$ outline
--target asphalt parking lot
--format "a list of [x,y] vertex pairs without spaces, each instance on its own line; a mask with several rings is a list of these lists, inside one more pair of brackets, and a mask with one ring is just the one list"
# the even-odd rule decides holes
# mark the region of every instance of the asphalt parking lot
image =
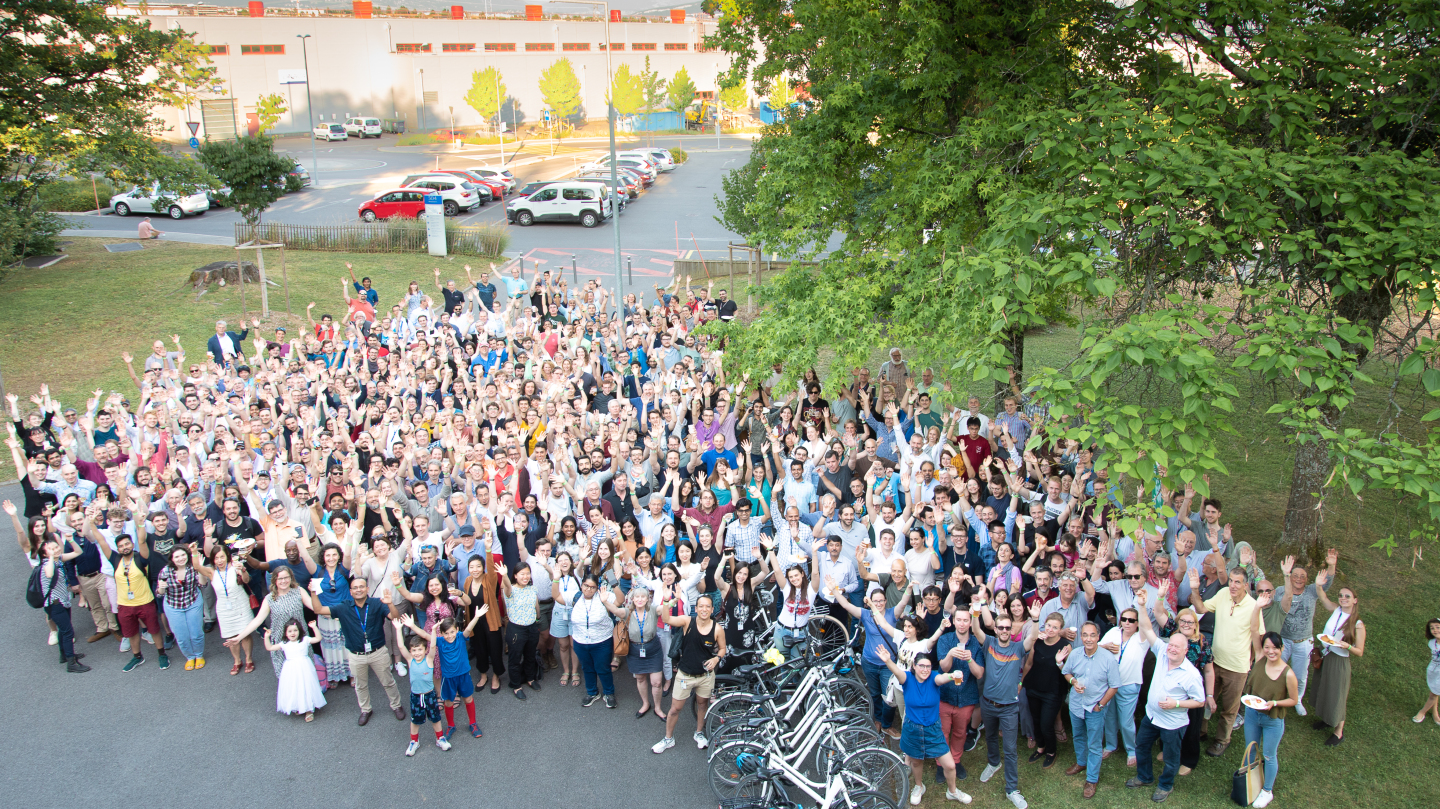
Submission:
[[[316,186],[284,197],[265,213],[265,220],[304,225],[332,225],[358,223],[357,206],[381,191],[396,187],[404,176],[431,168],[498,168],[502,162],[494,148],[437,154],[415,147],[395,148],[393,135],[379,139],[318,143],[313,159],[309,142],[298,138],[277,141],[277,150],[294,157],[319,177]],[[716,222],[714,196],[720,192],[722,172],[748,161],[751,140],[745,136],[724,136],[718,145],[711,135],[654,139],[657,146],[686,148],[690,161],[658,179],[655,185],[630,202],[619,219],[622,249],[717,250],[736,238]],[[545,223],[526,228],[507,225],[503,203],[493,202],[453,219],[461,225],[491,224],[510,228],[512,252],[525,253],[534,249],[613,249],[613,232],[608,225],[590,229],[567,223]],[[605,153],[607,144],[590,141],[565,145],[567,152],[552,158],[507,152],[507,164],[522,183],[573,176],[576,167]],[[156,224],[167,233],[203,235],[220,239],[232,239],[239,216],[231,209],[215,209],[201,216],[175,221],[164,218]],[[65,217],[72,227],[103,231],[132,231],[141,217],[122,218],[108,214]]]

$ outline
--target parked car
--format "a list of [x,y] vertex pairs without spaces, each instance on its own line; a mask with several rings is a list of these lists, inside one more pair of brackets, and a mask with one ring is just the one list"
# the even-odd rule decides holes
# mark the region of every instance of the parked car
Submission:
[[472,183],[481,196],[482,204],[493,200],[502,199],[504,195],[504,188],[502,184],[484,178],[472,170],[464,169],[441,169],[434,173],[448,174],[460,177]]
[[363,221],[372,222],[393,217],[416,218],[423,214],[425,207],[423,190],[411,188],[402,188],[384,191],[359,206],[358,215]]
[[477,207],[481,204],[476,186],[464,178],[452,174],[436,173],[435,174],[414,176],[403,183],[404,187],[416,187],[428,189],[442,196],[445,215],[454,216]]
[[294,161],[293,168],[288,172],[288,176],[297,177],[302,187],[308,187],[311,183],[311,178],[308,171],[298,161]]
[[383,131],[381,121],[377,118],[355,117],[357,118],[349,118],[344,122],[343,127],[347,135],[354,136],[359,138],[380,137]]
[[582,181],[563,181],[552,183],[535,191],[526,198],[513,200],[506,208],[507,221],[523,226],[528,226],[536,222],[549,221],[563,222],[576,221],[588,228],[597,226],[612,215],[613,205],[605,189],[593,183]]
[[[621,157],[617,156],[616,167],[633,169],[645,177],[645,185],[648,186],[654,182],[658,173],[647,161],[637,157]],[[609,173],[610,168],[609,157],[607,156],[593,162],[581,165],[578,170],[582,173],[600,172]]]
[[202,191],[187,195],[169,194],[160,189],[157,183],[147,187],[136,187],[127,192],[111,196],[110,205],[116,216],[127,216],[131,213],[162,213],[177,221],[187,215],[201,215],[211,208],[208,192]]
[[647,160],[661,172],[669,172],[674,170],[676,166],[672,156],[665,150],[659,149],[635,149],[617,153],[617,157],[638,157]]
[[528,197],[532,193],[551,184],[554,181],[542,181],[529,183],[517,190],[514,194],[520,198]]
[[317,125],[313,130],[313,135],[315,139],[328,141],[339,140],[348,140],[348,135],[344,126],[339,123],[332,123]]
[[471,172],[478,175],[483,179],[492,180],[504,183],[506,193],[513,192],[518,185],[518,181],[509,170],[497,170],[485,168],[472,168]]
[[222,186],[214,189],[207,189],[205,193],[209,202],[209,209],[216,209],[228,207],[232,190],[229,186]]
[[618,200],[618,211],[623,214],[630,200],[629,194],[624,185],[620,185],[620,192],[617,194],[611,193],[610,186],[610,182],[608,178],[577,178],[578,181],[592,184],[597,188],[601,189],[608,200]]
[[[632,199],[637,198],[639,190],[634,180],[624,175],[617,175],[617,188],[622,191],[625,198]],[[609,187],[611,180],[608,172],[603,173],[587,173],[579,175],[579,179],[598,182]]]

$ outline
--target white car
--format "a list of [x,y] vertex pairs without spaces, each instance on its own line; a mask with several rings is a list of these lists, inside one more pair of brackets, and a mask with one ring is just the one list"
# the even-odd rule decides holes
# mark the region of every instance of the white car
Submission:
[[346,129],[342,124],[336,123],[317,125],[312,132],[315,139],[328,141],[339,140],[343,141],[348,139],[348,135]]
[[[621,156],[617,155],[617,166],[634,170],[643,176],[647,185],[653,183],[659,174],[650,162],[641,158]],[[578,167],[578,172],[584,174],[600,172],[608,173],[610,169],[609,157],[606,156],[598,160]]]
[[381,121],[377,118],[356,117],[347,119],[342,126],[347,134],[359,138],[381,137],[382,131]]
[[453,216],[479,206],[482,202],[475,184],[458,176],[445,174],[419,175],[408,177],[402,185],[407,188],[426,188],[432,193],[439,193],[443,200],[444,212],[447,216]]
[[550,184],[534,191],[529,196],[512,201],[506,208],[507,221],[523,226],[529,226],[537,222],[549,221],[579,222],[583,227],[594,228],[611,216],[613,208],[611,197],[600,184],[583,181],[563,181]]
[[673,158],[668,151],[660,149],[640,149],[638,150],[626,150],[617,154],[618,158],[633,157],[642,158],[648,161],[660,171],[667,173],[677,168]]
[[208,192],[204,191],[184,196],[164,193],[156,184],[146,188],[135,187],[131,191],[113,196],[110,201],[110,206],[116,216],[127,216],[131,213],[162,213],[177,221],[187,215],[201,215],[211,208]]
[[493,180],[504,184],[506,194],[513,192],[519,183],[510,170],[497,170],[485,168],[473,168],[468,170],[486,179]]

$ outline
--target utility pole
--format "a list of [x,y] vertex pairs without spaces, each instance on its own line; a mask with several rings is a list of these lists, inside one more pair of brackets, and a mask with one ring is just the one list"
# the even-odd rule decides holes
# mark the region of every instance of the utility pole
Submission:
[[308,69],[308,40],[311,34],[296,34],[297,38],[302,39],[302,55],[304,59],[306,78],[307,117],[309,122],[312,145],[312,188],[320,188],[318,173],[318,149],[315,142],[313,111],[313,104],[311,98],[311,84]]

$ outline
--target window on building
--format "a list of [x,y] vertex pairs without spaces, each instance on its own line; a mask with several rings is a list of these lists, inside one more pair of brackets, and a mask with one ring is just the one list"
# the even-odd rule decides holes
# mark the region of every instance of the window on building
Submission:
[[396,43],[396,53],[427,53],[431,52],[431,44],[427,43]]
[[285,45],[241,45],[241,55],[283,55],[285,52]]
[[590,51],[590,44],[587,42],[568,42],[562,44],[562,50],[567,51]]
[[526,43],[525,47],[526,51],[555,51],[554,43]]
[[681,51],[688,50],[688,43],[665,43],[664,48],[667,51]]
[[714,100],[714,90],[702,90],[696,92],[696,98],[703,100]]
[[636,51],[656,51],[656,43],[631,43],[631,50]]
[[229,55],[228,45],[203,45],[204,48],[207,53],[211,55]]
[[487,52],[512,52],[516,51],[516,43],[484,43],[484,50]]
[[475,43],[442,43],[442,52],[452,53],[475,52]]
[[[624,43],[611,43],[610,50],[615,51],[623,51],[625,47]],[[598,43],[598,50],[604,51],[606,48],[605,43]]]

